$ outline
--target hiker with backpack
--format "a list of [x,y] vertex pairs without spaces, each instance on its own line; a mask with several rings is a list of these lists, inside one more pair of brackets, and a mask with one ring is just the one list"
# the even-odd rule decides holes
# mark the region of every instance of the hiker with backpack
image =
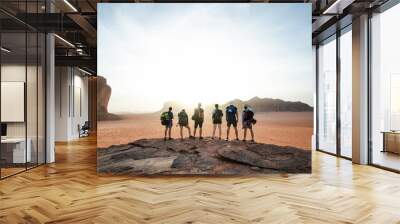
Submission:
[[221,141],[221,127],[223,114],[222,110],[219,109],[219,105],[217,104],[215,104],[215,108],[212,114],[213,128],[212,140],[213,139],[214,139],[216,129],[218,126],[219,132],[219,138]]
[[171,140],[171,131],[173,124],[173,118],[172,107],[169,107],[169,110],[167,112],[163,112],[161,115],[161,124],[165,126],[164,142],[167,138],[167,131],[168,133],[168,139]]
[[229,139],[230,127],[233,126],[235,130],[236,140],[239,140],[238,135],[237,125],[239,114],[238,116],[238,111],[236,107],[232,104],[227,107],[226,108],[226,112],[227,130],[227,134],[226,141],[230,140]]
[[189,137],[190,138],[194,137],[191,134],[191,130],[188,124],[188,116],[185,110],[186,109],[182,109],[182,111],[178,113],[178,124],[180,128],[180,136],[182,141],[183,139],[183,127],[186,127],[188,129]]
[[192,117],[192,121],[193,119],[195,123],[194,128],[194,137],[196,136],[196,132],[198,126],[199,128],[199,139],[203,139],[202,134],[202,127],[204,120],[204,111],[201,107],[201,103],[198,103],[198,107],[194,110],[194,113]]
[[252,109],[246,105],[245,104],[244,109],[242,115],[242,123],[244,131],[244,134],[243,141],[246,141],[247,130],[249,129],[251,134],[251,142],[254,142],[254,135],[252,127],[252,125],[256,123],[256,121],[254,118],[254,113]]

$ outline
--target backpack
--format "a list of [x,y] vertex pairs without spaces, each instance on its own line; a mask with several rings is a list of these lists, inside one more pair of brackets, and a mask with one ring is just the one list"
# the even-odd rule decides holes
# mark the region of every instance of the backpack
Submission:
[[226,117],[227,121],[232,122],[236,121],[236,115],[235,117],[237,110],[238,109],[234,106],[228,106],[226,109]]
[[244,113],[243,120],[246,121],[253,121],[254,119],[254,113],[253,111],[248,109],[249,110],[245,110]]
[[186,113],[184,112],[180,112],[178,115],[178,123],[181,125],[187,125],[188,123],[188,117]]
[[193,118],[191,119],[196,121],[204,119],[204,110],[202,108],[198,109],[200,108],[196,108],[192,117]]
[[164,112],[162,113],[160,118],[161,122],[162,125],[166,125],[169,124],[170,119],[169,114],[169,112]]
[[217,122],[221,122],[223,115],[222,111],[220,109],[216,109],[212,115],[212,117],[213,121]]

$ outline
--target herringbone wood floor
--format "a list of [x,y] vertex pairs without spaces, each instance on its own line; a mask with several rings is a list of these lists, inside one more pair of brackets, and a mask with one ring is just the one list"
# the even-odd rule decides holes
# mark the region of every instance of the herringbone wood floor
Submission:
[[350,161],[340,159],[318,152],[313,152],[313,175],[270,175],[262,177],[132,177],[98,176],[96,172],[96,151],[94,138],[87,138],[81,141],[57,145],[57,163],[40,167],[10,178],[0,181],[0,223],[172,223],[344,223],[400,223],[400,175],[367,166],[352,165]]

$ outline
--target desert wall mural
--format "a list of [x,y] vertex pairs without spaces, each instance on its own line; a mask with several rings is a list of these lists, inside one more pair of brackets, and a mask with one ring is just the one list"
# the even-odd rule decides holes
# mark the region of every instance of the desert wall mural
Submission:
[[306,4],[198,4],[99,4],[98,53],[99,66],[98,91],[98,136],[97,141],[98,173],[125,175],[176,175],[180,174],[219,175],[248,175],[278,173],[311,173],[311,138],[313,131],[313,70],[311,60],[311,27],[310,6]]

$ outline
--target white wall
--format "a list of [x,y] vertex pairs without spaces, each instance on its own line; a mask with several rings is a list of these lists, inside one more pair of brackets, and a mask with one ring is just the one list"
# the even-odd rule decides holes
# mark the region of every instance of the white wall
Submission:
[[[30,77],[33,73],[36,77],[36,67],[32,66],[25,67],[25,65],[2,65],[1,69],[1,82],[22,82],[26,83],[25,77],[27,72],[28,79],[29,83],[29,86],[36,86],[36,80]],[[37,117],[36,113],[31,113],[32,109],[36,111],[36,88],[27,88],[27,106],[32,107],[28,111],[27,115],[27,119],[29,123],[28,126],[28,136],[29,138],[30,128],[32,128],[32,130],[36,130],[36,121]],[[25,122],[7,122],[7,137],[25,137]],[[2,110],[6,110],[8,108],[1,108]],[[32,121],[35,124],[31,124]]]
[[69,125],[68,124],[69,110],[68,112],[69,105],[68,100],[69,102],[68,89],[70,84],[70,80],[69,69],[66,67],[56,67],[55,70],[55,141],[64,141],[68,140]]
[[78,125],[83,125],[88,119],[88,78],[82,75],[85,75],[75,68],[69,67],[56,67],[56,76],[55,107],[55,116],[56,124],[55,141],[69,141],[79,138]]
[[[26,121],[16,122],[5,122],[7,125],[7,138],[24,138],[25,134],[29,140],[32,158],[31,162],[36,162],[37,158],[39,163],[45,163],[44,159],[45,141],[44,137],[45,133],[44,126],[45,126],[44,113],[44,76],[41,65],[39,67],[28,65],[26,68],[25,64],[3,64],[1,68],[1,82],[24,82],[26,85],[26,106],[21,107],[23,113],[27,113]],[[2,107],[1,110],[10,110],[10,108]],[[2,95],[2,98],[7,96]]]
[[[25,82],[26,69],[25,64],[23,65],[19,65],[16,64],[12,65],[2,65],[1,70],[1,81],[14,81]],[[25,122],[7,122],[7,137],[25,137]],[[28,67],[28,71],[32,69],[32,67]],[[6,108],[1,108],[2,110],[6,110]],[[29,71],[28,74],[30,73]]]
[[72,110],[72,118],[74,118],[70,121],[72,122],[71,126],[73,127],[71,131],[72,135],[76,137],[80,136],[79,135],[78,128],[77,129],[78,124],[82,126],[85,122],[86,121],[88,121],[88,78],[83,76],[82,77],[80,72],[77,76],[75,72],[73,85],[74,87],[74,97],[73,95],[74,103],[74,107]]

